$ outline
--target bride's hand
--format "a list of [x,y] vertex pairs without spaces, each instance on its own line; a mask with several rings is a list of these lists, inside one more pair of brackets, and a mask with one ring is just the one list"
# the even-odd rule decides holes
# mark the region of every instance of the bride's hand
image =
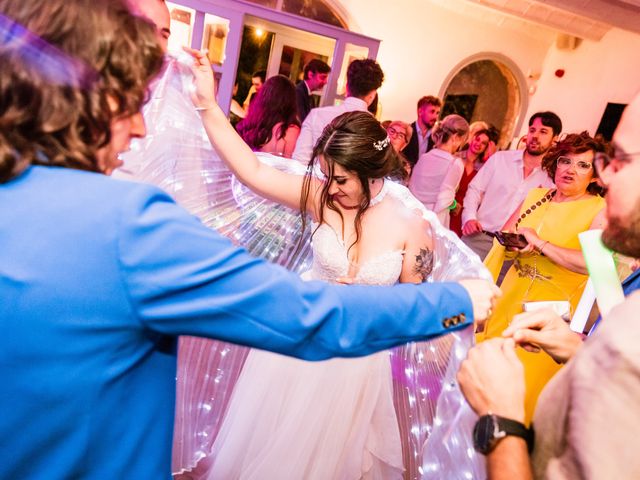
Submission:
[[352,285],[354,282],[353,278],[351,277],[339,277],[335,280],[337,284]]
[[210,109],[217,105],[215,97],[215,83],[212,69],[206,51],[197,50],[187,47],[183,47],[184,51],[191,55],[194,61],[191,69],[194,76],[194,84],[195,90],[192,95],[192,99],[197,109]]

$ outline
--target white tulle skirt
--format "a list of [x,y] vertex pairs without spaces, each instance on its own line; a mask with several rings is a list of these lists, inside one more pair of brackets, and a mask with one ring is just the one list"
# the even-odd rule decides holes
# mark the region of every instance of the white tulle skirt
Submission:
[[208,476],[209,480],[270,480],[297,479],[314,480],[401,479],[403,470],[401,443],[394,405],[389,353],[385,352],[358,359],[336,359],[320,362],[306,362],[252,349],[237,383],[221,428],[212,449],[213,464]]

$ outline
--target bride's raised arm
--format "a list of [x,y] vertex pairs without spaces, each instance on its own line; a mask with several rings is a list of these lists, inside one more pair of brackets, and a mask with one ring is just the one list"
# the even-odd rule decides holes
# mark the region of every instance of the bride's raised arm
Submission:
[[[261,163],[253,152],[232,127],[216,101],[215,94],[213,73],[206,53],[185,47],[184,50],[192,56],[194,60],[192,67],[195,90],[193,97],[194,104],[201,113],[202,121],[209,140],[219,156],[240,181],[259,195],[295,209],[299,208],[304,177],[283,172],[273,167]],[[318,187],[318,181],[312,178],[309,199],[316,198],[315,193]],[[306,209],[311,210],[313,206],[307,205]]]

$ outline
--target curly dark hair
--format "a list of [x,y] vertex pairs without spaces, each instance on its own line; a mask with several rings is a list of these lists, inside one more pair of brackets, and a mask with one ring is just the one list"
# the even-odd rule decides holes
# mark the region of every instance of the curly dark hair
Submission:
[[[600,137],[592,138],[586,130],[578,134],[568,134],[556,142],[544,156],[541,163],[541,168],[547,172],[551,180],[555,181],[555,176],[557,169],[557,161],[559,157],[571,154],[578,154],[590,151],[595,152],[609,152],[610,148],[606,141]],[[595,195],[603,195],[606,190],[596,182],[591,182],[586,191]],[[593,178],[598,178],[597,170],[592,165],[592,170]]]
[[273,127],[279,123],[282,123],[276,134],[278,139],[284,138],[288,128],[292,125],[300,126],[297,114],[296,94],[295,87],[289,79],[282,75],[275,75],[266,81],[250,105],[248,114],[236,127],[238,132],[244,140],[253,150],[257,150],[270,141],[273,135]]
[[123,0],[96,1],[92,0],[0,0],[0,142],[0,183],[6,182],[18,175],[32,164],[51,165],[99,172],[95,153],[110,142],[110,127],[112,120],[138,113],[145,99],[148,83],[161,69],[163,54],[157,40],[155,28],[149,21],[132,15]]
[[[312,158],[308,165],[303,184],[300,208],[303,220],[303,231],[305,227],[305,214],[308,204],[313,170],[321,154],[327,163],[327,179],[320,193],[320,206],[329,208],[342,216],[328,192],[334,175],[334,168],[336,164],[357,175],[362,186],[364,195],[355,217],[356,238],[350,248],[358,242],[361,234],[361,219],[371,200],[369,180],[398,175],[404,172],[402,159],[389,142],[383,142],[388,138],[385,128],[368,112],[354,111],[341,114],[325,127],[313,150]],[[318,222],[322,225],[324,218],[324,208],[320,208]],[[374,143],[381,145],[381,149],[375,148]]]
[[348,67],[347,74],[347,87],[349,95],[360,98],[365,96],[372,91],[378,89],[382,84],[384,80],[384,74],[379,64],[374,59],[359,59],[351,62]]

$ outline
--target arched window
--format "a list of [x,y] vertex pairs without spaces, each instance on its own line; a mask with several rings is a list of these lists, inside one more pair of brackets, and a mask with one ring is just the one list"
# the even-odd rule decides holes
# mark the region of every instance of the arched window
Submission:
[[338,27],[348,29],[348,26],[342,17],[330,3],[322,0],[246,0],[253,3],[279,11],[290,13]]
[[497,127],[501,132],[499,144],[503,148],[508,147],[514,134],[520,129],[523,115],[526,111],[528,99],[527,94],[526,80],[515,64],[503,55],[487,53],[475,55],[461,62],[451,73],[445,81],[441,95],[444,100],[443,115],[454,113],[460,114],[470,122],[481,120]]

